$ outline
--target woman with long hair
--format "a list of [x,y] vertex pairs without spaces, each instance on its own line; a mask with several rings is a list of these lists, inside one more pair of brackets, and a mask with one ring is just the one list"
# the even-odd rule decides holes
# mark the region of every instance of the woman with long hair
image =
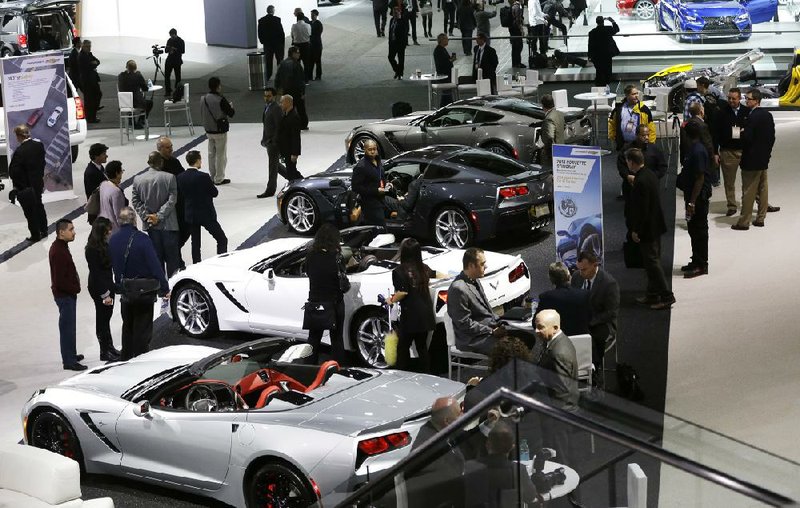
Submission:
[[347,360],[343,342],[344,307],[342,286],[340,277],[345,277],[340,248],[341,237],[337,228],[332,223],[325,223],[320,227],[315,236],[310,250],[306,258],[306,270],[309,281],[309,289],[308,304],[319,304],[332,309],[333,319],[324,329],[317,326],[309,327],[308,343],[313,347],[313,354],[309,359],[309,363],[318,364],[320,343],[324,330],[329,329],[333,359],[342,364]]
[[117,361],[120,357],[120,352],[114,348],[110,327],[110,320],[113,314],[114,296],[114,288],[111,259],[108,250],[108,242],[112,229],[112,225],[108,218],[98,216],[93,222],[92,227],[85,250],[85,255],[89,269],[88,290],[94,302],[96,314],[96,333],[100,348],[100,360],[105,361]]
[[430,370],[427,343],[428,333],[435,328],[435,318],[429,285],[430,278],[438,276],[422,260],[421,246],[416,239],[406,238],[401,242],[399,250],[400,265],[393,270],[392,276],[395,292],[390,299],[391,303],[400,302],[401,310],[396,368],[408,371],[410,364],[410,347],[412,343],[416,346],[420,364],[418,370],[424,373]]

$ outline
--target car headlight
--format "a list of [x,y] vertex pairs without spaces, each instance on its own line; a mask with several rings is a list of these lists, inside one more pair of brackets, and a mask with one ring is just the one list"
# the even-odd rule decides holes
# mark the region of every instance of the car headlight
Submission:
[[737,14],[736,21],[739,22],[744,22],[749,20],[749,13],[747,12],[743,12],[738,15]]
[[686,14],[684,17],[686,21],[692,22],[696,22],[699,21],[700,18],[694,15],[690,14]]

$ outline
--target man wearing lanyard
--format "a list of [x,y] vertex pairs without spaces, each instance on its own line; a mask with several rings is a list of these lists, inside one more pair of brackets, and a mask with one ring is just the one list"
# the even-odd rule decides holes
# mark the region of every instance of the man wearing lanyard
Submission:
[[627,85],[624,90],[625,96],[624,100],[616,104],[609,118],[608,127],[609,139],[614,142],[618,152],[627,143],[633,142],[636,138],[639,125],[647,125],[649,129],[649,144],[655,143],[656,137],[656,130],[650,109],[639,101],[639,91],[635,85]]
[[365,155],[353,169],[352,189],[361,196],[362,207],[365,224],[383,226],[385,225],[385,213],[384,196],[391,188],[391,184],[385,184],[382,164],[379,158],[377,143],[371,140],[365,143]]

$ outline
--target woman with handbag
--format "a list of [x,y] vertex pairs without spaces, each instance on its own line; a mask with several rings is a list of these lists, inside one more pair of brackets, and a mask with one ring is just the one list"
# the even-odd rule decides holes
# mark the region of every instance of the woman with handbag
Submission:
[[100,346],[100,360],[105,361],[117,361],[120,357],[120,352],[114,348],[110,327],[110,321],[113,314],[114,296],[114,287],[111,261],[108,249],[108,241],[112,231],[112,224],[107,218],[98,216],[93,222],[92,227],[85,250],[85,255],[89,269],[88,290],[94,303],[96,315],[95,325],[97,338]]
[[309,280],[309,296],[305,308],[303,328],[309,330],[308,342],[314,349],[308,363],[318,364],[320,343],[324,331],[329,329],[333,359],[341,364],[345,364],[346,358],[343,342],[344,310],[343,297],[350,285],[344,270],[340,247],[341,237],[337,228],[332,223],[324,223],[317,232],[311,248],[306,258],[306,269]]
[[435,318],[429,285],[430,278],[439,276],[436,272],[429,268],[422,260],[421,247],[418,241],[412,238],[406,238],[401,242],[399,250],[400,265],[394,269],[392,276],[395,292],[389,300],[389,304],[399,302],[401,307],[396,369],[408,370],[410,365],[410,347],[412,343],[416,346],[420,364],[418,371],[426,373],[430,370],[427,346],[428,333],[435,328]]

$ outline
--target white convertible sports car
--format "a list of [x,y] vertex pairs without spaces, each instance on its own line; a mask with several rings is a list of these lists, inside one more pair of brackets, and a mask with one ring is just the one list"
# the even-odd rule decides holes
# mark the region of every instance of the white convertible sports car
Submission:
[[129,361],[97,366],[53,386],[37,390],[23,407],[22,416],[25,443],[73,458],[89,473],[111,474],[210,497],[237,507],[318,507],[321,496],[335,504],[373,475],[389,467],[408,454],[419,428],[429,420],[432,401],[441,396],[463,397],[464,385],[444,378],[399,371],[340,367],[333,361],[309,366],[303,360],[312,352],[309,345],[295,339],[267,337],[223,350],[202,346],[173,346],[149,352]]
[[[308,332],[302,329],[303,306],[307,300],[309,286],[305,271],[306,252],[311,242],[306,238],[286,238],[266,242],[257,246],[213,257],[179,272],[170,279],[172,316],[184,332],[193,337],[206,337],[219,330],[233,330],[306,339]],[[391,272],[398,265],[394,259],[398,250],[393,234],[381,234],[381,229],[369,225],[342,230],[343,245],[348,246],[356,263],[349,271],[351,289],[345,296],[345,348],[357,351],[367,366],[385,368],[383,337],[388,331],[388,317],[378,300],[378,294],[388,295],[393,292]],[[486,251],[486,276],[479,280],[493,308],[518,306],[530,290],[530,279],[527,267],[520,257]],[[463,250],[423,247],[423,260],[434,270],[456,276],[462,269]],[[431,287],[438,322],[442,322],[450,279],[431,280]]]

